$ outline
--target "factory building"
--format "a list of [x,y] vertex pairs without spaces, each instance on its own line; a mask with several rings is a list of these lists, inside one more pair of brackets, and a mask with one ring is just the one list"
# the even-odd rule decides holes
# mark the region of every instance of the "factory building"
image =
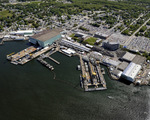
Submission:
[[102,44],[104,48],[112,51],[117,50],[119,47],[119,43],[117,42],[110,42],[106,40],[105,42],[104,40]]
[[122,62],[113,60],[111,58],[105,57],[107,58],[103,59],[102,63],[105,65],[109,66],[113,66],[116,67],[117,66]]
[[106,34],[101,33],[97,32],[94,34],[94,37],[102,39],[107,39],[109,36]]
[[35,33],[34,32],[33,30],[20,30],[16,31],[10,32],[10,35],[16,35],[21,36],[19,35],[24,36],[31,36]]
[[128,62],[134,61],[133,60],[136,56],[137,55],[127,52],[126,53],[122,58],[124,60]]
[[91,49],[86,47],[83,45],[76,42],[72,42],[64,39],[62,39],[60,43],[62,45],[73,48],[74,49],[81,51],[89,52]]
[[102,55],[101,53],[93,51],[92,53],[91,51],[90,57],[94,58],[99,61],[101,60],[103,56]]
[[134,82],[134,80],[138,73],[141,69],[141,65],[136,64],[132,62],[131,62],[123,72],[121,76],[123,76],[121,77],[131,82]]
[[29,40],[30,43],[41,46],[41,47],[45,47],[49,45],[50,45],[56,41],[61,39],[61,35],[62,29],[54,29],[50,30],[46,30],[34,35],[35,36],[30,37]]

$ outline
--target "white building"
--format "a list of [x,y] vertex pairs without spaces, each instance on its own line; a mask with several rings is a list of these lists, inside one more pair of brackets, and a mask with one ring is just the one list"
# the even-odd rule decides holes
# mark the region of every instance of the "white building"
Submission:
[[20,31],[16,31],[10,32],[10,35],[17,35],[28,36],[32,36],[34,32],[33,30],[18,30]]
[[122,75],[122,77],[126,79],[126,80],[130,80],[128,81],[134,82],[134,80],[141,68],[141,65],[136,64],[132,62],[131,62],[123,72]]

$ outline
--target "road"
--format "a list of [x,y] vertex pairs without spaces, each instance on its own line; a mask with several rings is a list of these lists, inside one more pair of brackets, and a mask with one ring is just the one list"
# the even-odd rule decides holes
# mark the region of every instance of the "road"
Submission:
[[105,34],[107,34],[114,30],[114,28],[115,28],[120,25],[121,25],[121,22],[118,23],[110,29],[105,32]]
[[144,24],[137,29],[129,38],[126,42],[125,45],[129,45],[129,44],[133,38],[134,38],[136,33],[144,26],[146,25],[149,20],[150,22],[150,17],[148,20],[144,22]]
[[[142,17],[143,17],[143,14],[140,14],[138,18],[131,23],[130,25],[134,25],[132,24],[134,23]],[[126,26],[121,32],[121,33],[128,28]]]

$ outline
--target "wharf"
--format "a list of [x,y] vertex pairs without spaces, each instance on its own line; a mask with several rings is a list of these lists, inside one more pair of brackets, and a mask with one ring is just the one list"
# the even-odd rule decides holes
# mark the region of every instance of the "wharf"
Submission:
[[16,61],[25,56],[28,55],[33,52],[37,50],[38,49],[32,46],[29,47],[13,55],[9,56],[7,54],[7,59],[12,61]]
[[48,58],[58,64],[59,64],[61,63],[49,56]]
[[46,67],[50,69],[50,70],[54,70],[53,66],[48,63],[45,61],[44,61],[40,56],[37,60]]
[[51,47],[47,47],[37,52],[32,55],[32,59],[37,57],[42,54],[53,48],[55,46],[49,46]]
[[0,43],[0,45],[4,44],[4,43],[3,39]]
[[103,85],[104,88],[108,88],[106,87],[106,83],[105,80],[101,71],[100,65],[97,65],[96,67],[99,74],[98,74],[102,85]]
[[22,65],[28,62],[42,54],[53,48],[53,46],[48,47],[44,48],[43,49],[39,51],[34,53],[35,54],[32,54],[30,58],[23,58],[22,61],[19,62],[19,64],[23,64]]

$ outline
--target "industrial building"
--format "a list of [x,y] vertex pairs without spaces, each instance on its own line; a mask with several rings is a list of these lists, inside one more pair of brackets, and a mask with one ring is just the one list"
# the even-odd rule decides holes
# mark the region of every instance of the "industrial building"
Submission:
[[141,69],[141,65],[136,64],[132,62],[131,62],[123,72],[121,76],[123,76],[121,77],[131,82],[134,82],[134,80],[138,73]]
[[116,70],[116,69],[112,71],[112,74],[118,78],[120,78],[122,73],[122,71],[118,70]]
[[124,71],[127,67],[129,64],[130,63],[124,61],[120,63],[118,67],[119,70]]
[[104,62],[102,63],[108,66],[113,66],[116,67],[117,66],[122,62],[113,60],[112,59],[107,57],[105,58],[104,58],[102,62]]
[[34,32],[33,30],[20,30],[16,31],[10,32],[10,35],[16,35],[27,36],[31,36],[35,33]]
[[108,37],[108,35],[107,34],[103,34],[103,33],[96,32],[94,35],[94,37],[102,39],[107,39]]
[[42,47],[46,47],[46,46],[50,45],[56,41],[61,39],[61,35],[62,29],[54,29],[50,30],[46,30],[34,35],[35,36],[33,36],[29,38],[29,42],[31,42],[33,44],[38,45]]
[[112,50],[113,51],[118,49],[119,47],[119,43],[117,42],[110,42],[106,40],[107,41],[103,41],[102,45],[105,49]]
[[133,62],[137,64],[142,65],[145,63],[146,59],[147,58],[139,55],[136,55],[132,61]]
[[92,53],[91,51],[90,57],[91,57],[99,61],[101,61],[102,57],[103,57],[101,53],[93,51]]
[[131,62],[136,56],[137,55],[127,52],[126,53],[122,58],[124,60],[128,62]]
[[62,39],[60,43],[62,45],[73,48],[74,49],[81,51],[89,52],[91,49],[86,47],[83,45],[76,42],[72,42],[64,39]]

